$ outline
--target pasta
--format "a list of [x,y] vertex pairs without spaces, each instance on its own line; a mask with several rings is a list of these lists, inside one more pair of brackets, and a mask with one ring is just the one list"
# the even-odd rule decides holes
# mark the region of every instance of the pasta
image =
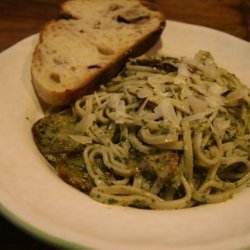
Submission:
[[199,51],[194,58],[176,58],[164,56],[142,57],[131,60],[120,74],[106,85],[101,86],[94,94],[85,96],[77,101],[73,107],[73,114],[79,118],[77,129],[82,133],[77,136],[71,135],[72,139],[85,145],[82,155],[84,159],[88,173],[93,181],[95,186],[90,193],[91,198],[103,203],[154,209],[173,209],[190,207],[206,203],[215,203],[227,200],[232,197],[234,193],[249,183],[250,155],[250,90],[232,74],[216,65],[210,53],[205,51]]

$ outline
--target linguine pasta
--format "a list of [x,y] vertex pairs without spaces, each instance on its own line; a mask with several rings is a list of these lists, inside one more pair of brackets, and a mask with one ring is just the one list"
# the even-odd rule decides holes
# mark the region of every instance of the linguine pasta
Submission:
[[95,184],[90,193],[91,198],[104,203],[155,209],[172,209],[190,207],[205,203],[215,203],[227,200],[242,187],[249,183],[250,155],[250,90],[231,73],[216,65],[210,53],[201,50],[192,58],[175,58],[163,56],[157,56],[152,58],[142,57],[131,60],[120,75],[91,95],[85,96],[77,101],[73,107],[73,113],[80,120],[76,125],[79,135],[70,135],[71,139],[85,146],[82,154],[88,173]]

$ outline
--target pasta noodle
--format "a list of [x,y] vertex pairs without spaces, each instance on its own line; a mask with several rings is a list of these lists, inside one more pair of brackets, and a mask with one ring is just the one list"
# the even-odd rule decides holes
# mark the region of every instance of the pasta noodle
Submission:
[[[248,183],[250,178],[250,90],[232,74],[216,65],[210,53],[205,51],[199,51],[194,58],[174,58],[165,56],[147,57],[136,58],[128,62],[124,70],[114,79],[94,93],[77,100],[73,108],[73,113],[80,119],[76,126],[81,132],[84,148],[83,155],[87,170],[95,186],[90,193],[91,198],[103,203],[154,209],[173,209],[196,206],[200,204],[221,202],[231,198],[233,194]],[[72,135],[73,140],[80,140]]]

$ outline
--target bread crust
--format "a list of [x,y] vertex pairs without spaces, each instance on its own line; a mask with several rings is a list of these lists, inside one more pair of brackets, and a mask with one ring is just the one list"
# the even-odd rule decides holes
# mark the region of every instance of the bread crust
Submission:
[[[128,51],[124,51],[118,55],[113,61],[109,63],[105,66],[98,70],[96,74],[87,78],[87,81],[85,75],[78,86],[74,88],[65,88],[64,91],[56,91],[48,90],[41,81],[34,76],[34,63],[40,55],[39,46],[42,43],[46,27],[57,20],[52,20],[45,24],[40,33],[39,40],[38,44],[37,44],[33,54],[31,70],[31,75],[33,86],[38,97],[44,102],[48,104],[56,106],[60,106],[69,104],[73,102],[77,99],[86,94],[93,92],[97,87],[100,84],[106,83],[108,81],[119,73],[129,58],[136,57],[144,53],[150,49],[158,40],[161,34],[164,29],[166,24],[164,15],[161,12],[161,19],[157,28],[152,32],[148,34],[140,39],[130,47]],[[160,12],[156,5],[150,2],[146,1],[140,1],[143,5],[152,10]],[[75,19],[68,13],[63,10],[65,2],[61,6],[60,15],[60,19],[67,17]]]

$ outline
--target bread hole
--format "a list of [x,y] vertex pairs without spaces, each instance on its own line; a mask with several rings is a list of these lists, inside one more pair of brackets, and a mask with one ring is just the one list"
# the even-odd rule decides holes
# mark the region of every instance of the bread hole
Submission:
[[124,17],[120,15],[118,15],[117,18],[117,22],[121,23],[130,24],[140,23],[140,24],[145,22],[149,20],[150,17],[147,15],[142,16],[128,17]]
[[75,66],[71,66],[70,69],[70,70],[74,72],[75,70],[76,72],[76,67]]
[[59,65],[63,64],[62,60],[61,60],[58,58],[53,58],[53,62],[57,65]]
[[68,63],[65,59],[57,57],[55,57],[54,59],[53,57],[53,62],[57,65],[67,65]]
[[60,75],[57,73],[51,73],[50,75],[50,79],[57,83],[60,83]]
[[76,19],[74,20],[78,19],[72,15],[72,14],[68,12],[64,12],[63,14],[62,12],[58,19],[67,19],[65,20]]
[[106,56],[110,55],[114,54],[114,53],[113,49],[110,48],[104,45],[97,45],[97,49],[99,53],[103,55],[108,55]]
[[86,68],[90,69],[94,69],[101,68],[101,66],[97,64],[92,64],[94,65],[90,65]]
[[131,21],[125,18],[120,15],[118,15],[116,19],[118,21],[116,22],[129,24],[131,23]]

